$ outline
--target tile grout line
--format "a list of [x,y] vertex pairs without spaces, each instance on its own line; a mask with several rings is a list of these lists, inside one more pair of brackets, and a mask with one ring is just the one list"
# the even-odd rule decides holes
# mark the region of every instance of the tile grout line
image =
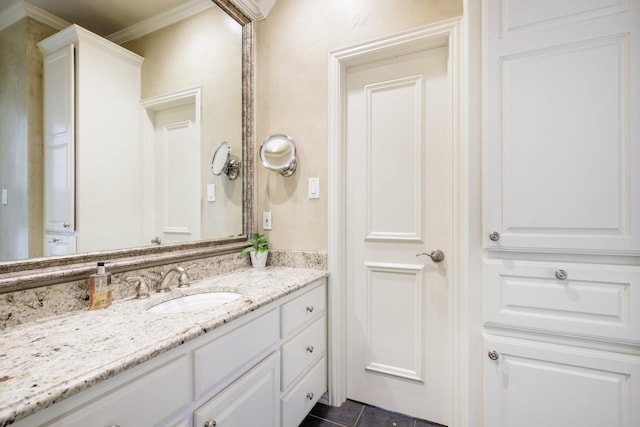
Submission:
[[355,427],[357,426],[362,415],[366,406],[367,405],[363,405],[359,414],[355,422],[353,427]]
[[308,416],[321,420],[340,427],[350,427],[333,421],[328,419],[323,418],[313,414],[308,414]]

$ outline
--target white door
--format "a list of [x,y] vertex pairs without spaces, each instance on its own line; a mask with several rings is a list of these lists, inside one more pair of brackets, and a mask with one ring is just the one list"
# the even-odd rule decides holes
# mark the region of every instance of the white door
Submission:
[[183,242],[200,239],[200,218],[201,214],[200,189],[200,138],[195,125],[195,104],[191,103],[155,112],[154,177],[154,229],[153,238],[159,238],[161,243]]
[[[451,396],[450,275],[452,207],[451,154],[451,97],[447,47],[438,47],[420,52],[376,61],[348,69],[346,77],[346,182],[347,394],[348,398],[448,425],[450,421]],[[440,263],[416,254],[441,250],[445,257]]]

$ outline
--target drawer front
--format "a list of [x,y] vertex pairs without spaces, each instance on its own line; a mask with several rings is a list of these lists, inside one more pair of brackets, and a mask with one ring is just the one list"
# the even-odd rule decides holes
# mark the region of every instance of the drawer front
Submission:
[[191,401],[191,391],[189,357],[184,355],[157,368],[106,394],[70,413],[64,415],[45,425],[49,427],[76,427],[117,425],[122,426],[155,426],[173,414],[185,409]]
[[326,358],[323,357],[301,381],[289,392],[282,397],[282,427],[298,427],[303,420],[327,389],[326,370]]
[[315,362],[326,353],[326,318],[323,316],[308,327],[295,336],[282,347],[282,391],[286,390],[291,384],[297,378]]
[[640,343],[640,268],[628,266],[504,260],[484,260],[484,319],[487,324],[511,326],[536,331],[548,331],[584,337],[594,337],[626,343]]
[[277,427],[280,423],[278,382],[279,374],[279,353],[276,352],[213,398],[194,412],[194,426],[201,427],[209,420],[211,425],[235,427],[252,426]]
[[247,367],[248,363],[255,360],[259,355],[268,353],[276,346],[279,340],[279,318],[277,308],[268,313],[199,348],[194,351],[195,387],[195,399],[199,399],[207,391],[224,387],[240,376]]
[[282,337],[286,338],[306,323],[315,317],[320,313],[324,313],[326,309],[326,287],[322,285],[283,305],[282,308]]

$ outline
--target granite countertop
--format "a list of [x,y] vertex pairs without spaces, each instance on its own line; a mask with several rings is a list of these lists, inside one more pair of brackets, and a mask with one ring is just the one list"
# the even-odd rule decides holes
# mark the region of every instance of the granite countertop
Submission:
[[[327,275],[324,270],[277,267],[269,267],[262,269],[246,269],[195,282],[188,288],[173,287],[172,292],[160,294],[153,292],[150,298],[116,300],[108,309],[77,311],[32,322],[0,331],[0,426],[5,426],[36,412],[135,366],[299,289]],[[232,291],[241,293],[243,297],[212,310],[208,309],[192,312],[172,314],[150,313],[147,309],[161,302],[181,296],[211,291]]]

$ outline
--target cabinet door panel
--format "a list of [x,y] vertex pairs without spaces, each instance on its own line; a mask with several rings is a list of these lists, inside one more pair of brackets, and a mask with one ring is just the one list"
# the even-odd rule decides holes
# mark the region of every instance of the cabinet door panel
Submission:
[[212,421],[219,427],[259,426],[270,427],[278,427],[280,422],[279,411],[279,352],[276,352],[197,410],[194,414],[194,426],[203,427],[206,421]]
[[[640,91],[637,84],[640,66],[639,50],[640,4],[632,1],[627,11],[616,1],[582,2],[555,2],[546,9],[537,2],[486,0],[485,75],[485,166],[486,205],[485,210],[485,241],[487,248],[501,250],[530,250],[613,253],[640,253],[640,193],[639,176],[640,156],[638,123],[633,119],[640,111]],[[499,240],[489,240],[490,232],[499,232]]]
[[636,356],[628,356],[498,337],[485,336],[485,354],[496,351],[499,359],[493,360],[485,356],[484,373],[485,425],[495,427],[564,427],[569,426],[592,427],[630,427],[640,425],[638,406],[633,403],[640,386],[640,359]]
[[86,405],[60,417],[45,425],[49,427],[77,427],[117,425],[123,427],[154,426],[159,425],[167,418],[186,408],[190,401],[190,391],[191,387],[189,363],[189,358],[185,354],[141,376]]

